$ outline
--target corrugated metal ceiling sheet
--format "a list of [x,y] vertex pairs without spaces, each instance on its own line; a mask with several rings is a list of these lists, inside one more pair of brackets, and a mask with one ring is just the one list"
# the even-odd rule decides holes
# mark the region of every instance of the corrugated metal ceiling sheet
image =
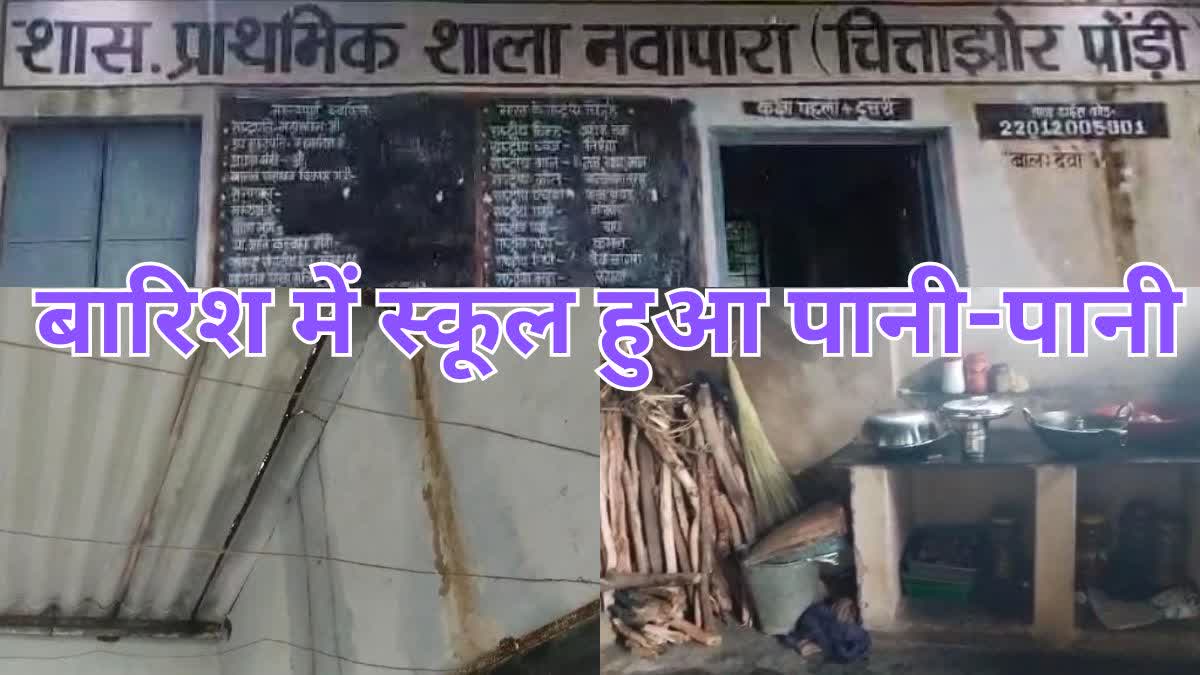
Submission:
[[[0,615],[27,616],[54,610],[65,616],[113,617],[145,619],[189,619],[234,519],[267,452],[311,349],[291,336],[292,308],[274,308],[269,316],[267,359],[227,358],[217,350],[186,362],[163,344],[153,345],[151,359],[78,359],[42,346],[32,332],[37,312],[30,305],[29,289],[0,289],[0,531]],[[150,548],[142,548],[132,564],[131,548],[140,531]]]

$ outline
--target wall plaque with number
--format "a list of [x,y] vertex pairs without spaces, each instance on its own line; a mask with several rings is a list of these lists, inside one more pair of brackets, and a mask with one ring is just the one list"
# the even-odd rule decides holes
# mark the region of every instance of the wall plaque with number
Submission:
[[1156,103],[1047,103],[1025,104],[976,104],[976,117],[980,131],[980,137],[985,140],[1054,140],[1167,138],[1169,134],[1166,104]]

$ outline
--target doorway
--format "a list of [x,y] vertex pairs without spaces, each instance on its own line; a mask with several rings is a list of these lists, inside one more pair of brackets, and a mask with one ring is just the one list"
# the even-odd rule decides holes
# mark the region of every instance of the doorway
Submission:
[[934,154],[929,142],[917,138],[909,142],[866,143],[844,142],[808,144],[720,143],[721,202],[725,227],[725,285],[768,287],[905,287],[910,269],[920,262],[937,261],[954,269],[943,224],[945,209],[937,202],[945,196],[935,180]]

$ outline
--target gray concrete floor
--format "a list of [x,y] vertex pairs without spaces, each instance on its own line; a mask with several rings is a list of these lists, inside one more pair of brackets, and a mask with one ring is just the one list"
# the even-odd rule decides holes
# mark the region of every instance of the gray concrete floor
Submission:
[[1200,671],[1199,663],[1157,662],[1143,658],[1129,659],[1100,656],[988,649],[973,647],[892,643],[875,644],[867,660],[849,667],[806,660],[773,639],[752,631],[738,630],[725,633],[722,646],[710,649],[680,645],[654,661],[638,659],[619,646],[609,645],[601,653],[601,675],[1008,675],[1197,675]]

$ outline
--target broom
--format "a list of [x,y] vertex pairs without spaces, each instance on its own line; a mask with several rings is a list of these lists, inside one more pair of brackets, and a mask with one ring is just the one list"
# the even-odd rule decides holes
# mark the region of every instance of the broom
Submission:
[[738,432],[746,459],[752,496],[755,501],[759,532],[765,532],[777,524],[797,514],[800,506],[792,479],[780,462],[763,429],[760,418],[746,389],[733,359],[729,357],[728,366],[730,383],[737,414]]

